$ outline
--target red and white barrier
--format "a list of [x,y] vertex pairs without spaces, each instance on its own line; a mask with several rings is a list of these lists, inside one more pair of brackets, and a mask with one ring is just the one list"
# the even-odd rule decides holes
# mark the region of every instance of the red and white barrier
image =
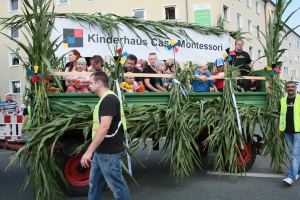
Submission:
[[0,140],[12,141],[19,140],[22,138],[22,115],[11,115],[5,116],[2,114],[0,114]]

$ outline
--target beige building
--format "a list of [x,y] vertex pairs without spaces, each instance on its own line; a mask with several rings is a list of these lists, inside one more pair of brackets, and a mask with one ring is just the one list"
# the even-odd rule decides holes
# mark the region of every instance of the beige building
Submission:
[[[129,0],[125,1],[115,0],[53,0],[56,7],[55,12],[67,12],[90,13],[100,12],[105,13],[113,13],[122,16],[136,16],[143,19],[150,20],[175,20],[209,26],[216,24],[218,14],[224,18],[226,30],[236,30],[239,28],[244,32],[249,32],[244,36],[250,39],[245,41],[244,50],[249,53],[254,63],[254,69],[262,69],[267,65],[265,58],[257,59],[265,54],[258,40],[265,41],[263,37],[257,29],[261,30],[262,32],[266,32],[266,26],[268,15],[272,16],[276,6],[271,2],[263,0],[193,0],[154,0],[150,1],[142,0]],[[1,77],[0,82],[1,85],[0,96],[4,101],[4,93],[11,92],[14,94],[15,100],[19,101],[23,94],[26,83],[25,80],[25,73],[19,61],[8,47],[15,50],[18,46],[13,42],[0,34],[0,44]],[[281,76],[283,80],[300,80],[300,36],[293,31],[283,43],[283,47],[287,49],[282,57],[283,65]],[[16,14],[21,14],[21,0],[2,0],[0,11],[0,17],[10,17]],[[10,30],[5,30],[4,32],[25,43],[25,40],[20,31]],[[234,40],[231,38],[231,49],[234,49]],[[287,31],[290,28],[286,27]]]

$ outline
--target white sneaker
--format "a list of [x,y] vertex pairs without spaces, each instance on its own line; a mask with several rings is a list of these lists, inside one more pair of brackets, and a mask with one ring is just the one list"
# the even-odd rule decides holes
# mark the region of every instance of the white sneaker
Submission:
[[299,175],[297,175],[295,179],[296,180],[300,179],[299,178]]
[[293,182],[294,181],[290,178],[286,178],[282,180],[284,181],[283,182],[287,183],[288,185],[292,186]]

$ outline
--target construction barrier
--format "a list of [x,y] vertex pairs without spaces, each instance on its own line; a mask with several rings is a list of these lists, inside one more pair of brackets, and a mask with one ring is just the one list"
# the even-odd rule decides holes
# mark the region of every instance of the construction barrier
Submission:
[[9,142],[12,141],[21,140],[22,138],[22,115],[8,115],[6,116],[2,114],[0,114],[0,140],[4,140]]

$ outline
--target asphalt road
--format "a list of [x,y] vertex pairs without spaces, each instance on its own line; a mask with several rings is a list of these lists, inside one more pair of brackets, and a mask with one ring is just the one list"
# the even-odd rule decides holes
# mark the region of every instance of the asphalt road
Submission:
[[[213,200],[283,200],[287,199],[292,200],[300,200],[300,180],[295,182],[293,186],[287,186],[282,181],[284,174],[278,175],[274,175],[273,170],[269,168],[269,160],[258,155],[255,163],[249,172],[249,176],[245,177],[236,177],[234,180],[231,176],[225,175],[220,176],[209,173],[213,171],[213,156],[208,156],[202,159],[202,169],[196,169],[196,172],[191,177],[177,181],[170,177],[169,170],[169,163],[159,163],[161,155],[159,151],[153,151],[148,157],[148,147],[144,150],[141,149],[136,152],[136,155],[139,159],[145,165],[146,169],[141,166],[137,163],[133,161],[133,175],[138,184],[137,186],[132,180],[127,179],[132,199],[135,200],[163,200],[167,199],[178,200],[198,200],[198,199]],[[9,158],[13,152],[0,150],[0,200],[34,200],[32,185],[30,185],[22,193],[20,190],[26,174],[18,165],[13,166],[6,172],[5,169],[9,162]],[[112,194],[108,189],[104,194],[102,199],[107,200],[114,199]],[[67,200],[84,200],[88,197],[66,197]]]

